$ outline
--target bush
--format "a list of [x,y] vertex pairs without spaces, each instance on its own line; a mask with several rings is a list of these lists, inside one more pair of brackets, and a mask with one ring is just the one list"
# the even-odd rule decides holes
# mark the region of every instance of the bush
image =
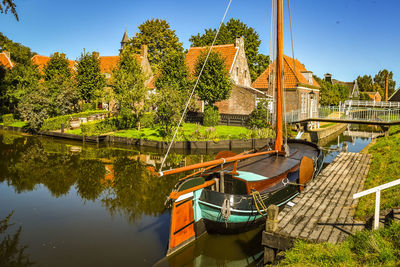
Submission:
[[155,114],[152,112],[146,112],[140,119],[141,128],[142,127],[147,128],[151,128],[154,124],[155,118]]
[[97,121],[93,121],[81,124],[81,129],[82,135],[87,136],[95,136],[110,132],[117,130],[118,120],[117,118],[112,118],[110,119],[101,120]]
[[13,114],[6,114],[2,116],[2,120],[4,125],[7,126],[12,124],[13,122],[14,124],[14,119]]
[[66,115],[59,116],[51,118],[44,120],[41,130],[46,131],[50,131],[60,129],[62,123],[66,127],[71,118],[86,118],[94,114],[101,114],[109,112],[105,110],[91,110],[85,112],[77,113]]
[[213,106],[206,106],[204,113],[203,121],[203,125],[207,127],[210,127],[217,126],[219,121],[219,113],[217,107]]
[[249,125],[251,128],[255,128],[260,129],[268,127],[270,125],[270,121],[272,117],[268,108],[268,103],[265,101],[260,101],[257,105],[257,106],[250,115],[249,118]]

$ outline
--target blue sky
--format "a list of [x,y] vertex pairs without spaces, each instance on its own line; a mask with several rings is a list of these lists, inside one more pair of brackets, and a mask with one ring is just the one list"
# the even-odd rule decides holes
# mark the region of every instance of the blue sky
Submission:
[[[145,19],[160,18],[168,20],[186,49],[190,46],[188,39],[206,28],[218,26],[229,0],[204,0],[200,1],[186,0],[111,1],[97,0],[71,0],[65,1],[43,0],[15,0],[20,18],[18,23],[11,14],[0,14],[0,31],[13,40],[28,46],[38,54],[49,55],[56,51],[65,52],[69,58],[76,59],[84,49],[88,51],[99,51],[101,55],[117,55],[124,29],[131,36],[137,32],[137,28]],[[331,72],[338,79],[348,81],[355,79],[360,73],[373,75],[383,68],[387,68],[395,72],[396,87],[400,86],[400,51],[398,47],[400,40],[400,21],[398,17],[400,10],[400,1],[396,0],[312,0],[291,0],[295,56],[310,70],[321,77],[325,72]],[[269,54],[271,0],[233,0],[227,19],[236,17],[257,30],[262,41],[260,51]],[[285,53],[291,55],[287,10],[287,1],[285,0],[285,15]]]

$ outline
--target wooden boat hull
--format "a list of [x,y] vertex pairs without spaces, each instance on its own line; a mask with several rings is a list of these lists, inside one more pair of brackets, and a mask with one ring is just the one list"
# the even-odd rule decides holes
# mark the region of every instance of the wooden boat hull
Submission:
[[[168,255],[206,232],[226,234],[246,232],[264,223],[266,211],[263,207],[267,207],[272,204],[282,207],[298,194],[302,188],[299,183],[304,175],[304,169],[311,168],[307,175],[315,176],[322,167],[323,159],[323,152],[314,144],[300,140],[291,140],[289,144],[292,154],[287,158],[273,155],[269,155],[245,161],[235,171],[233,166],[224,169],[224,176],[217,172],[211,172],[201,177],[191,178],[180,183],[178,190],[186,191],[191,188],[199,188],[176,199],[172,210],[171,225],[181,225],[171,230]],[[191,214],[190,218],[180,224],[175,221],[183,215],[173,217],[176,214]],[[262,203],[256,201],[252,192],[258,193],[262,198]],[[182,234],[187,235],[189,241],[181,242]],[[207,187],[200,188],[200,184],[210,183]],[[304,167],[306,161],[312,166]],[[183,204],[190,201],[191,205]],[[175,239],[179,239],[178,243]]]

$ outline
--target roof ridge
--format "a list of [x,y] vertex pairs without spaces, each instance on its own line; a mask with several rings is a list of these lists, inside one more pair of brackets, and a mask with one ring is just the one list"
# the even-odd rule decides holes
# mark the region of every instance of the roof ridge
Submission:
[[[235,44],[225,44],[221,45],[214,45],[213,48],[218,47],[224,47],[231,46],[236,47]],[[191,47],[188,49],[203,49],[208,47],[212,47],[209,45],[207,46],[201,46]]]

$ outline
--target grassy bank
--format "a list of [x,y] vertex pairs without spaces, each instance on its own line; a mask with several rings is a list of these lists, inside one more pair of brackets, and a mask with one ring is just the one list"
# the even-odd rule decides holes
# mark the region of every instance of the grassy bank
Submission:
[[[14,122],[8,125],[9,126],[14,127],[18,127],[23,128],[28,126],[28,123],[23,121],[14,121]],[[0,123],[0,125],[4,125],[4,123]]]
[[[364,189],[368,189],[400,178],[400,170],[399,166],[400,158],[400,126],[395,126],[390,128],[389,135],[388,137],[382,137],[377,139],[375,143],[367,150],[372,156],[372,163],[367,177],[365,183]],[[381,209],[383,210],[400,206],[400,187],[398,186],[393,188],[385,190],[381,192]],[[374,211],[375,194],[371,194],[361,198],[356,210],[356,217],[362,219],[367,217],[373,215]]]
[[335,245],[329,243],[313,244],[302,241],[297,241],[292,249],[285,252],[284,258],[277,266],[399,266],[400,262],[400,223],[394,223],[386,228],[382,228],[376,231],[371,231],[367,230],[361,231],[350,237],[343,243]]

